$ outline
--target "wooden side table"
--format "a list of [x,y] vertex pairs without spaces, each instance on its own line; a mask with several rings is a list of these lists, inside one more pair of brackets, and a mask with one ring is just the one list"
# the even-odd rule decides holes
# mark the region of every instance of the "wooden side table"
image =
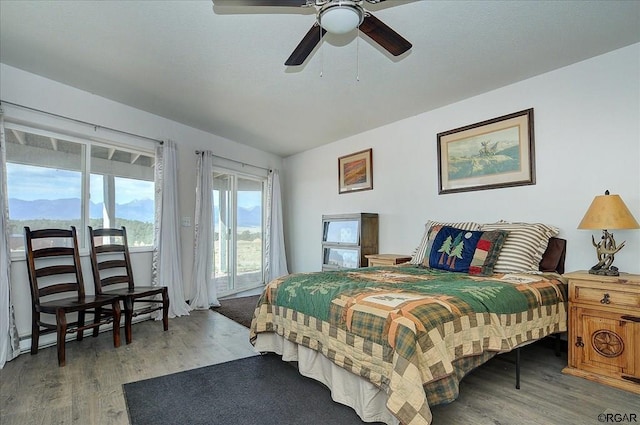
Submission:
[[370,254],[365,256],[368,260],[368,267],[384,266],[395,265],[405,263],[411,260],[412,257],[410,256],[398,254]]
[[568,366],[562,372],[640,394],[640,275],[622,273],[618,276],[602,276],[589,274],[586,270],[564,274],[569,281],[569,337]]

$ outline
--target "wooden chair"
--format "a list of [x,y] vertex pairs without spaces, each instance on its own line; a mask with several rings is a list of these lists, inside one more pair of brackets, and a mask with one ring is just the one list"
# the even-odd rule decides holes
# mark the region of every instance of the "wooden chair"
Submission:
[[[101,294],[116,295],[123,301],[125,321],[125,337],[127,345],[132,342],[132,319],[138,315],[150,313],[154,311],[162,310],[162,318],[164,331],[168,331],[168,316],[169,300],[167,287],[161,286],[136,286],[134,282],[125,227],[94,229],[89,226],[88,230],[91,248],[90,254],[96,293]],[[139,308],[134,307],[136,303],[145,304]],[[122,284],[117,287],[111,285]]]
[[[72,225],[71,230],[59,229],[32,230],[25,226],[25,248],[32,301],[32,329],[31,354],[37,354],[40,335],[57,332],[57,353],[59,366],[65,366],[65,339],[67,333],[77,333],[76,340],[81,341],[85,329],[94,328],[94,336],[97,336],[99,326],[113,323],[113,347],[120,347],[120,309],[118,297],[108,295],[86,295],[83,280],[78,249],[76,229]],[[46,322],[42,318],[42,314],[55,315],[55,324]],[[77,313],[77,320],[73,322],[66,322],[69,313]],[[94,318],[92,323],[85,324],[85,313],[93,314]],[[102,306],[110,306],[109,314],[103,314]]]

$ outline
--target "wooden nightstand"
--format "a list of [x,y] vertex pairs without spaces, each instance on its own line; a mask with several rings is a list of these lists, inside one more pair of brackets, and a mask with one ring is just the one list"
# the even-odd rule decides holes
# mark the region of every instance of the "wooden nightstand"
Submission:
[[640,275],[622,273],[617,277],[593,275],[584,270],[563,275],[569,279],[569,343],[568,366],[562,372],[640,394]]
[[412,257],[410,256],[395,254],[370,254],[365,256],[368,260],[368,267],[384,266],[395,265],[405,263],[411,260]]

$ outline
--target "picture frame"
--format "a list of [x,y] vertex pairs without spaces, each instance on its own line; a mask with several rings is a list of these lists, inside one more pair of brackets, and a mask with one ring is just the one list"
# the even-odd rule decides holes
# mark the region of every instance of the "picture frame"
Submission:
[[437,134],[437,145],[439,194],[443,194],[492,189],[535,184],[534,116],[532,108]]
[[343,156],[338,158],[338,189],[339,194],[369,190],[373,189],[372,148]]

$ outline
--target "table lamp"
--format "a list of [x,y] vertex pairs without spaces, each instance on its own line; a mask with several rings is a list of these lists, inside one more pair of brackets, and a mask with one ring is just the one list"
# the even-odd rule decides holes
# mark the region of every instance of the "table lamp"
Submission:
[[597,244],[592,234],[592,243],[596,250],[598,262],[589,271],[589,273],[598,275],[617,276],[619,275],[618,267],[612,266],[615,254],[621,250],[624,246],[626,241],[617,246],[613,236],[608,230],[615,229],[639,229],[640,225],[633,216],[619,195],[610,195],[608,189],[604,195],[596,196],[579,225],[577,229],[603,229],[603,234],[600,241]]

